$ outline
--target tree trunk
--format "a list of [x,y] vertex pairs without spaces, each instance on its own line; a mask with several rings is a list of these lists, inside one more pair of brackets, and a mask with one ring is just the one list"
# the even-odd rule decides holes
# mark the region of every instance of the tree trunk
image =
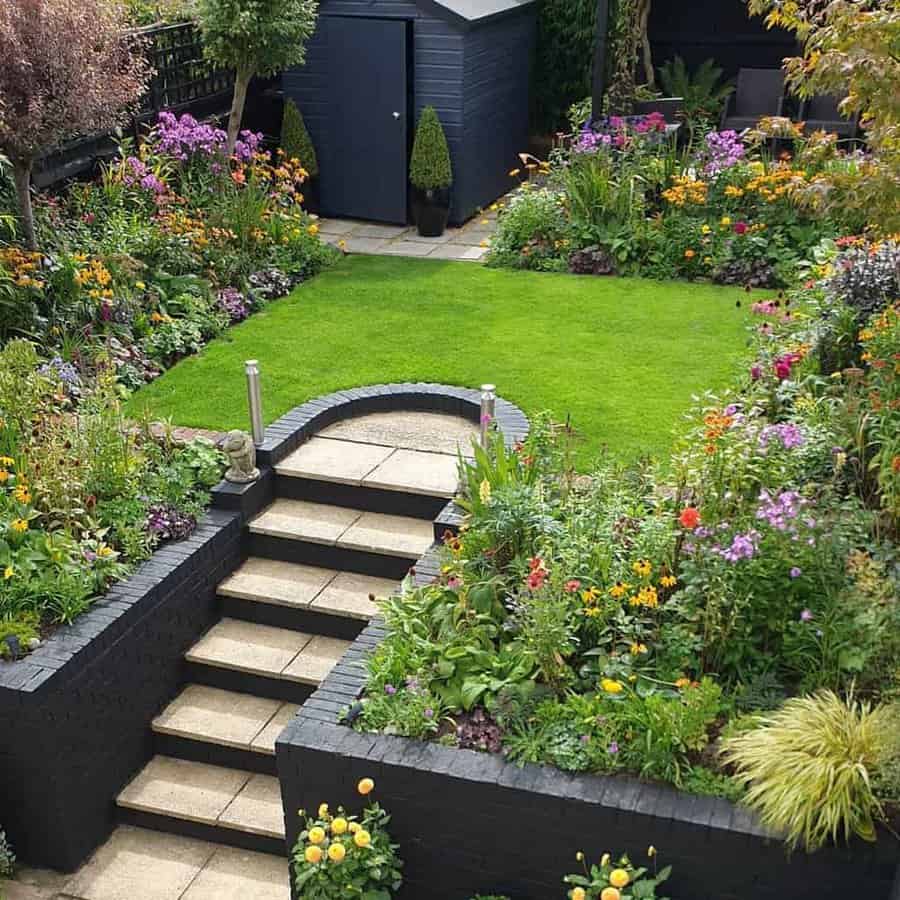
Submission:
[[640,34],[643,56],[643,62],[647,87],[651,90],[656,90],[655,73],[652,56],[652,50],[649,35],[649,20],[652,4],[652,0],[642,0],[642,6],[640,20]]
[[13,160],[13,172],[21,223],[26,243],[30,250],[36,250],[37,246],[31,197],[31,185],[32,159],[26,160]]
[[253,75],[252,71],[239,70],[236,72],[232,107],[228,121],[227,138],[227,152],[229,156],[233,154],[240,130],[249,85]]
[[592,120],[599,119],[602,115],[603,101],[607,86],[607,75],[608,57],[610,0],[598,0],[597,9],[592,85]]

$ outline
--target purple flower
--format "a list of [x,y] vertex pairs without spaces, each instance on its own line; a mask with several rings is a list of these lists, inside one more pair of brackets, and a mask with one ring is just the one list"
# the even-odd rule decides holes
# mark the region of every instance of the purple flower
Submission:
[[585,734],[580,737],[581,744],[585,744],[589,743],[590,738],[589,735]]
[[391,696],[395,695],[397,693],[397,689],[391,684],[389,683],[384,685],[384,691],[386,695]]
[[161,541],[170,540],[182,540],[190,536],[196,526],[196,519],[192,516],[186,515],[173,506],[163,503],[150,506],[145,526],[146,530]]
[[250,301],[246,298],[244,294],[235,288],[229,287],[219,291],[216,296],[216,303],[222,311],[228,314],[231,323],[236,323],[244,320],[250,315],[251,309]]
[[734,166],[745,157],[745,148],[737,132],[730,130],[721,132],[712,131],[706,135],[706,144],[704,173],[707,177],[714,176]]
[[793,566],[790,570],[789,574],[792,579],[800,578],[802,571],[799,567]]
[[812,611],[808,608],[801,611],[800,616],[800,622],[807,622],[811,621],[814,617]]
[[764,520],[772,527],[778,530],[795,532],[793,520],[797,519],[801,509],[808,503],[800,494],[794,491],[784,491],[774,498],[764,489],[760,494],[760,502],[756,514],[757,520]]
[[462,583],[461,579],[457,576],[453,576],[448,579],[447,583],[447,587],[452,590],[458,589]]
[[149,192],[159,194],[165,193],[166,188],[163,182],[153,173],[150,173],[141,178],[140,183],[141,188]]
[[772,439],[778,440],[784,448],[789,450],[804,445],[806,441],[801,429],[796,425],[790,423],[765,426],[760,433],[758,443],[761,448],[767,449]]
[[762,374],[762,368],[758,365],[753,365],[750,370],[750,376],[752,381],[757,381],[761,378]]
[[732,542],[729,547],[716,551],[727,561],[731,563],[735,563],[743,559],[752,559],[756,553],[758,542],[760,535],[755,530],[751,530],[745,534],[738,533],[732,538]]
[[482,415],[480,421],[482,425],[489,425],[493,421],[493,417],[489,414],[485,413],[486,414]]
[[427,719],[431,719],[434,715],[434,711],[430,708],[426,708],[423,712],[423,716]]
[[616,741],[612,741],[608,746],[607,750],[610,755],[616,755],[619,751],[619,746]]

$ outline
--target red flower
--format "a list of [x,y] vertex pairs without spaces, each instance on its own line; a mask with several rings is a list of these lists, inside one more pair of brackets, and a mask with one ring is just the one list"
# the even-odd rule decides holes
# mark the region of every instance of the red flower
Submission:
[[774,368],[775,374],[778,379],[783,381],[789,379],[791,374],[791,364],[786,360],[783,359],[776,362]]
[[736,234],[741,235],[745,234],[748,229],[748,224],[742,221],[738,221],[733,225],[733,229]]
[[699,511],[693,507],[687,507],[680,513],[679,522],[683,528],[694,530],[700,523],[701,519]]
[[564,588],[567,593],[574,593],[580,589],[581,585],[580,581],[577,579],[573,579],[566,582]]
[[543,560],[539,557],[535,557],[528,560],[529,568],[532,572],[544,568]]

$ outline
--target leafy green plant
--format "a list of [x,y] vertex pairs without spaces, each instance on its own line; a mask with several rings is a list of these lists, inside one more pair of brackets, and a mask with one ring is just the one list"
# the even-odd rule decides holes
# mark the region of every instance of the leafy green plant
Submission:
[[[391,817],[376,803],[370,802],[360,816],[350,815],[341,806],[333,816],[327,804],[322,804],[315,816],[300,812],[305,824],[292,851],[294,883],[298,895],[307,900],[342,900],[347,897],[362,900],[389,900],[402,883],[402,863],[397,854],[397,845],[392,843],[387,829]],[[374,788],[374,781],[365,777],[357,784],[360,795],[368,796]]]
[[449,188],[452,183],[452,170],[449,150],[443,128],[434,107],[428,106],[423,109],[418,124],[410,161],[410,181],[416,187],[422,190]]
[[680,55],[662,65],[659,70],[659,79],[668,97],[683,97],[682,119],[688,131],[691,145],[700,134],[709,130],[716,125],[722,109],[734,90],[733,84],[721,82],[723,71],[712,59],[705,60],[694,72],[690,72]]
[[567,895],[572,900],[593,900],[598,897],[602,900],[668,900],[655,892],[671,876],[672,866],[667,866],[657,871],[656,860],[657,850],[652,846],[647,849],[648,858],[653,861],[653,874],[645,867],[636,867],[625,853],[614,862],[609,853],[603,854],[599,864],[587,865],[584,853],[579,851],[575,858],[582,863],[584,874],[567,875],[563,880],[574,888]]
[[0,828],[0,877],[7,878],[12,876],[15,862],[15,856],[6,836],[2,828]]
[[759,716],[757,729],[733,736],[724,742],[723,759],[735,769],[738,782],[747,786],[746,802],[758,811],[764,824],[784,834],[788,845],[814,851],[829,841],[848,840],[854,834],[872,842],[876,836],[875,822],[883,816],[882,806],[872,790],[872,778],[887,757],[888,742],[894,720],[887,707],[875,707],[851,697],[846,702],[830,691],[821,691],[811,696],[789,699],[779,711]]
[[315,178],[319,172],[318,161],[314,145],[305,124],[302,114],[297,105],[291,98],[285,100],[281,134],[281,148],[288,159],[299,159],[300,163],[308,173],[310,178]]

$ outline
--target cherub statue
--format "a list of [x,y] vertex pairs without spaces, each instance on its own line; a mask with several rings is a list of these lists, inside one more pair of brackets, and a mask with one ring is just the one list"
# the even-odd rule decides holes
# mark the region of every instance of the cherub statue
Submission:
[[228,458],[230,464],[224,476],[227,481],[238,484],[244,484],[252,482],[259,478],[260,473],[256,465],[256,450],[251,436],[245,432],[238,430],[231,430],[225,437],[221,444],[221,448]]

